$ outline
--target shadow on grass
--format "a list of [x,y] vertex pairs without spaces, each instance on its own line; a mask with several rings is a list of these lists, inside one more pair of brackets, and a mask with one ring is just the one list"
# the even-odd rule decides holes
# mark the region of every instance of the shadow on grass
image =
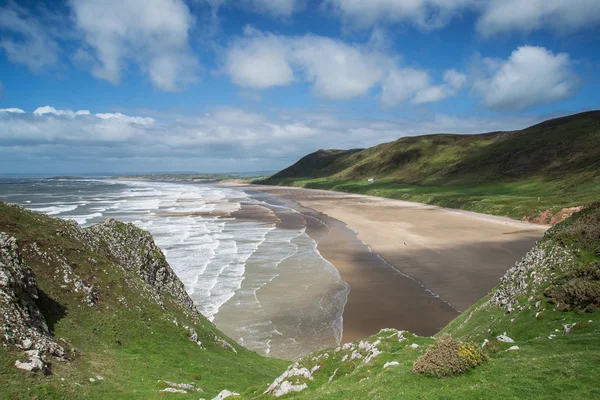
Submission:
[[44,316],[49,329],[51,333],[54,333],[54,328],[57,322],[67,315],[67,308],[50,297],[42,290],[38,289],[38,296],[39,294],[38,305],[40,310]]

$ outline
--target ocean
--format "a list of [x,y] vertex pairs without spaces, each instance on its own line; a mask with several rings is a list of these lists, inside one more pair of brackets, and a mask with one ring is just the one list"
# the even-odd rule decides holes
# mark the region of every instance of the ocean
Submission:
[[329,229],[324,223],[294,210],[287,200],[242,188],[220,186],[211,183],[138,181],[108,179],[0,178],[0,201],[9,202],[56,217],[74,220],[85,227],[109,218],[132,223],[141,228],[150,231],[200,312],[226,334],[248,348],[264,355],[292,359],[298,358],[317,350],[338,345],[342,336],[342,315],[349,289],[333,265],[323,258],[318,250],[319,235],[308,236],[307,225],[315,232]]

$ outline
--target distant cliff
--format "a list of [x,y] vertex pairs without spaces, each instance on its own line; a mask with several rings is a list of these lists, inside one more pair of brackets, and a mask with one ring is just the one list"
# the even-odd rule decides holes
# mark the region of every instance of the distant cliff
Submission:
[[258,183],[344,191],[419,202],[529,220],[538,223],[557,223],[571,215],[573,210],[562,210],[587,204],[600,199],[600,111],[592,111],[546,121],[519,131],[462,135],[456,134],[436,134],[407,137],[365,149],[351,150],[320,150],[305,156],[289,167]]

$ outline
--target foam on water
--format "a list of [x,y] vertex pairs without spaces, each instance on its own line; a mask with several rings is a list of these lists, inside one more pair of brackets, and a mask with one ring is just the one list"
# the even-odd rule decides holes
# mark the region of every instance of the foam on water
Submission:
[[[302,355],[312,350],[337,344],[341,338],[341,316],[347,293],[347,287],[333,266],[320,256],[315,241],[306,234],[302,217],[287,207],[282,199],[259,199],[243,190],[199,184],[105,180],[38,180],[11,187],[11,191],[3,191],[0,183],[0,196],[7,201],[66,219],[73,219],[86,227],[109,217],[132,223],[151,232],[157,244],[162,250],[199,310],[228,334],[247,347],[263,354],[282,356],[281,348],[291,348],[291,356]],[[259,207],[272,215],[273,219],[227,217],[246,206]],[[297,228],[280,229],[275,226],[281,218],[292,219],[299,224]]]

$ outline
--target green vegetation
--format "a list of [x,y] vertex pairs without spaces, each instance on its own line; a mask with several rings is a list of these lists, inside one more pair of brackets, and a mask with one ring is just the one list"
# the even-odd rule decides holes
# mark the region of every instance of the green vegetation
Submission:
[[549,210],[544,222],[550,222],[551,216],[564,208],[587,204],[600,199],[600,110],[547,121],[520,131],[491,133],[476,135],[461,135],[439,134],[404,138],[363,150],[320,150],[301,159],[295,164],[265,180],[256,183],[334,190],[378,196],[462,209],[520,219],[533,217],[544,211]]
[[[600,311],[588,312],[563,311],[543,295],[546,289],[594,262],[600,261],[600,252],[595,251],[600,244],[600,204],[596,204],[551,229],[537,246],[514,269],[510,270],[498,288],[455,319],[434,338],[416,337],[408,333],[385,330],[363,341],[373,344],[380,340],[379,349],[383,352],[364,364],[364,358],[350,360],[351,350],[329,350],[301,360],[299,365],[311,370],[315,365],[319,365],[313,381],[307,380],[307,389],[288,398],[311,399],[515,399],[600,398],[600,387],[596,383],[600,378]],[[412,369],[421,369],[424,355],[434,353],[449,338],[445,335],[452,335],[454,346],[460,350],[459,340],[462,344],[474,343],[488,361],[475,357],[463,374],[439,378],[417,374]],[[444,360],[459,364],[461,372],[465,366],[454,354],[445,354]],[[498,340],[504,334],[515,342],[509,343]],[[519,350],[507,350],[517,345]],[[432,357],[440,364],[440,357]]]
[[487,359],[486,353],[480,349],[477,345],[471,342],[463,343],[453,338],[448,334],[444,334],[427,350],[423,356],[416,360],[413,366],[413,372],[440,378],[464,373],[476,367],[482,363]]
[[[17,238],[19,247],[26,262],[35,274],[41,294],[39,304],[54,337],[67,353],[67,362],[51,361],[52,374],[47,376],[20,370],[14,367],[15,360],[26,360],[22,352],[10,347],[0,347],[0,399],[58,399],[71,398],[102,399],[143,399],[173,396],[183,399],[213,398],[223,389],[241,393],[257,384],[273,380],[288,363],[284,361],[262,357],[235,344],[237,354],[219,344],[215,336],[234,344],[204,318],[193,314],[168,294],[161,295],[164,309],[156,302],[150,287],[135,272],[119,268],[113,259],[91,250],[88,244],[68,234],[69,226],[65,221],[0,203],[0,232],[6,232]],[[96,306],[90,307],[81,301],[85,294],[72,290],[63,280],[61,259],[65,260],[82,280],[98,289]],[[195,383],[205,393],[181,394],[159,393],[163,387],[159,380],[181,383]],[[185,326],[194,328],[205,350],[189,339],[189,331]],[[37,244],[43,257],[32,250],[33,242]]]
[[[11,206],[0,205],[0,229],[17,237],[27,262],[34,270],[42,293],[40,305],[57,341],[67,350],[68,363],[52,361],[52,376],[22,371],[12,365],[24,354],[12,347],[0,347],[0,398],[58,398],[212,398],[224,388],[243,394],[240,398],[269,398],[281,388],[294,389],[280,398],[316,399],[515,399],[596,398],[600,395],[600,311],[574,302],[568,307],[548,293],[572,281],[597,282],[600,259],[600,204],[594,204],[551,229],[528,255],[506,274],[497,288],[455,319],[434,338],[416,336],[406,332],[387,329],[374,336],[334,349],[323,350],[298,361],[276,380],[289,363],[259,356],[235,345],[236,353],[220,344],[214,337],[229,340],[204,318],[195,316],[168,295],[163,295],[164,309],[140,286],[139,277],[129,271],[114,267],[114,261],[94,251],[68,233],[68,223]],[[66,290],[57,278],[54,258],[40,258],[30,250],[36,241],[41,253],[63,255],[79,275],[98,289],[97,305],[91,308],[81,301],[84,294]],[[183,383],[193,382],[206,392],[182,394],[160,393],[169,386],[159,380]],[[202,349],[192,342],[184,325],[193,326],[206,349]],[[88,379],[99,375],[105,379],[92,382]],[[271,394],[263,393],[271,387]]]

